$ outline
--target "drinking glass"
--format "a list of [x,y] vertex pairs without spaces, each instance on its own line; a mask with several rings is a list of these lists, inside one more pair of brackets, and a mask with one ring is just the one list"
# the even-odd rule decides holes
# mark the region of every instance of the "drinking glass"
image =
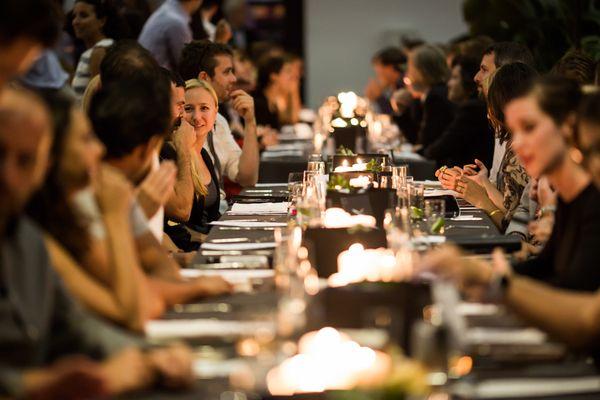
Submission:
[[307,167],[307,171],[314,172],[316,172],[320,174],[325,174],[325,163],[326,162],[318,160],[320,161],[309,161]]
[[392,173],[392,187],[396,190],[405,179],[407,175],[408,167],[407,165],[401,165],[397,166],[393,166],[391,167]]
[[303,185],[304,173],[302,172],[293,172],[288,175],[288,183],[289,201],[295,203],[300,196],[302,196],[303,189]]
[[428,230],[430,234],[439,235],[444,233],[445,221],[445,201],[440,199],[429,199],[424,201],[424,216]]
[[423,220],[424,206],[424,184],[412,182],[407,184],[407,189],[409,194],[410,210],[411,219],[417,221]]

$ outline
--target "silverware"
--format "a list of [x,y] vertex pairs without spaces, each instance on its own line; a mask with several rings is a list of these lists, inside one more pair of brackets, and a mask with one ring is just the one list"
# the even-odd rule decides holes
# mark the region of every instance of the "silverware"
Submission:
[[450,225],[445,228],[446,229],[458,228],[473,229],[490,229],[490,227],[485,225]]
[[227,238],[217,239],[213,239],[208,242],[212,243],[232,243],[245,242],[249,241],[249,239],[244,237],[239,237],[241,238]]
[[273,231],[277,228],[275,227],[236,227],[222,226],[218,226],[219,230],[260,230]]
[[205,312],[207,313],[211,312],[220,313],[227,313],[232,311],[232,306],[228,304],[224,303],[211,303],[205,304],[199,303],[201,304],[177,304],[173,306],[173,310],[177,313],[201,313]]

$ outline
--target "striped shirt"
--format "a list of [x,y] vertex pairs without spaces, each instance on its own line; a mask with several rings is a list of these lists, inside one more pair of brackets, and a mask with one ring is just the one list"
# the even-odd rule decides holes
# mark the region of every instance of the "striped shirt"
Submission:
[[114,43],[113,39],[106,38],[99,41],[93,46],[85,51],[81,56],[76,69],[74,77],[71,84],[73,89],[78,97],[78,99],[82,97],[88,84],[92,77],[90,73],[89,66],[92,53],[97,48],[105,48],[109,47]]

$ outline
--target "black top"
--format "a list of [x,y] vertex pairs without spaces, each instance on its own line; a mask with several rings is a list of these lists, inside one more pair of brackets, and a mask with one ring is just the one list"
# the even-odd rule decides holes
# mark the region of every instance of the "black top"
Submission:
[[562,288],[585,291],[596,291],[600,286],[600,191],[591,184],[570,203],[565,203],[559,199],[555,216],[555,224],[550,239],[538,257],[516,265],[514,269],[518,273],[542,280]]
[[[218,178],[210,156],[207,151],[203,148],[201,154],[203,160],[211,175],[211,183],[207,189],[216,191],[217,196],[203,196],[194,196],[192,208],[189,220],[182,224],[170,221],[166,217],[165,222],[164,230],[178,247],[186,251],[194,250],[199,245],[191,242],[191,236],[185,228],[185,226],[198,232],[207,234],[211,227],[209,223],[219,219],[221,215],[219,211],[220,202],[220,198],[217,185]],[[177,153],[171,142],[166,142],[161,151],[161,159],[173,160],[177,161]],[[207,198],[212,201],[207,202]]]
[[277,111],[278,110],[273,111],[269,106],[268,99],[265,97],[264,92],[256,92],[253,94],[255,109],[256,124],[261,125],[269,126],[274,129],[278,131],[281,129],[281,125]]
[[[444,84],[439,84],[431,87],[422,104],[422,115],[418,110],[418,106],[414,104],[400,116],[396,117],[395,120],[402,132],[408,140],[415,144],[419,144],[423,146],[423,151],[439,138],[452,121],[454,117],[455,107],[447,98],[447,86]],[[415,119],[420,117],[420,121]]]
[[445,165],[450,166],[461,166],[472,163],[475,159],[480,159],[488,168],[492,167],[494,146],[494,133],[487,119],[487,110],[485,102],[475,97],[462,103],[457,109],[454,119],[439,138],[427,147],[424,152],[424,156],[435,161],[439,167]]

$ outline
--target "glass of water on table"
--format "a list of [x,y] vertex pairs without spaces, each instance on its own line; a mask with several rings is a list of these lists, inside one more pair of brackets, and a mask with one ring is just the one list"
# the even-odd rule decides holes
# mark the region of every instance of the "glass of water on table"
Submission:
[[288,181],[289,201],[295,204],[300,197],[301,197],[303,192],[303,188],[304,172],[291,172],[288,177]]
[[428,199],[424,201],[424,217],[429,234],[436,235],[444,235],[445,225],[445,201],[442,199]]

